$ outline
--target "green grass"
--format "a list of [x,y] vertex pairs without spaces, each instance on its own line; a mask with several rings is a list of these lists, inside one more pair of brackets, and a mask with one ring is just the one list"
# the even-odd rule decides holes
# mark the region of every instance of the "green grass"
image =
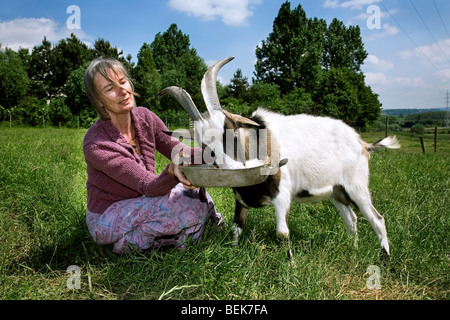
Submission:
[[[85,223],[86,197],[85,183],[86,176],[82,145],[85,130],[47,128],[43,129],[0,127],[0,231],[0,299],[274,299],[449,299],[449,273],[450,140],[439,140],[437,153],[432,152],[434,139],[425,139],[427,154],[422,154],[419,139],[413,136],[398,136],[403,149],[376,152],[371,159],[371,190],[374,204],[386,220],[392,255],[388,262],[379,258],[380,248],[375,234],[368,223],[359,215],[359,241],[357,250],[346,235],[344,223],[329,200],[318,204],[293,204],[290,216],[291,244],[293,252],[292,262],[287,261],[286,250],[276,241],[274,212],[272,207],[251,210],[240,244],[232,248],[227,228],[223,233],[209,227],[200,245],[187,245],[186,250],[165,249],[141,253],[135,252],[123,257],[114,256],[102,257],[88,234]],[[234,199],[230,189],[208,189],[230,228],[234,213]],[[366,289],[366,268],[374,264],[381,268],[381,290]],[[72,290],[66,286],[69,275],[65,272],[71,264],[81,268],[81,288]],[[370,133],[362,136],[369,142],[378,140],[383,134]],[[165,166],[166,160],[158,156],[159,171]]]

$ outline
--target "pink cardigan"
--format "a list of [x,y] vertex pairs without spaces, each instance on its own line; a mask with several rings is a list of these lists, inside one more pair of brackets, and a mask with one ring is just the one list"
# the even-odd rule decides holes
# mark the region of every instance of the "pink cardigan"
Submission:
[[130,113],[136,129],[136,138],[139,142],[140,149],[144,162],[126,139],[109,120],[98,119],[94,125],[90,127],[84,138],[83,150],[87,166],[87,207],[90,212],[101,214],[112,204],[121,200],[139,197],[143,195],[150,197],[165,195],[180,181],[168,172],[168,166],[159,175],[155,175],[155,149],[170,160],[172,149],[181,142],[170,137],[162,132],[168,130],[162,121],[151,111],[142,107],[135,107]]

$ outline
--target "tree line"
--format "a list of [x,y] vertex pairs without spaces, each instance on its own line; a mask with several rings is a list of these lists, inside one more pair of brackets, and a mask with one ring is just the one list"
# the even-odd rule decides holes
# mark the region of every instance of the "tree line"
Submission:
[[[174,85],[182,87],[189,92],[200,110],[206,110],[200,91],[200,82],[208,67],[191,45],[189,36],[181,31],[176,24],[172,24],[166,31],[157,33],[152,42],[143,44],[137,55],[137,63],[132,62],[131,54],[124,57],[124,53],[104,39],[97,39],[91,49],[73,34],[53,45],[44,37],[42,43],[31,50],[21,48],[16,51],[0,47],[0,121],[9,121],[10,117],[16,122],[36,126],[47,120],[53,125],[80,126],[89,127],[97,117],[84,91],[83,76],[88,65],[95,57],[104,56],[113,57],[121,61],[128,69],[136,91],[140,95],[137,99],[137,104],[149,108],[173,125],[185,125],[190,121],[185,113],[171,97],[157,95],[162,88]],[[361,67],[367,56],[358,26],[347,26],[336,18],[328,25],[324,19],[308,18],[301,5],[291,9],[290,1],[286,1],[281,7],[273,23],[273,30],[255,51],[256,59],[254,77],[249,81],[238,68],[228,86],[218,83],[218,93],[224,107],[230,111],[248,116],[259,106],[285,114],[307,113],[335,117],[357,127],[371,126],[380,115],[381,107],[378,97],[365,82]]]

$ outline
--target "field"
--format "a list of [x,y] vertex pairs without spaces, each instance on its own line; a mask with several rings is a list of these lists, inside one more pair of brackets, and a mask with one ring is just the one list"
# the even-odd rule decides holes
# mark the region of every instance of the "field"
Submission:
[[[126,256],[102,255],[91,239],[85,226],[86,194],[85,187],[86,175],[82,147],[85,130],[46,128],[18,128],[0,127],[0,244],[0,299],[127,299],[224,299],[288,299],[449,299],[450,281],[449,262],[450,148],[450,140],[439,137],[437,152],[433,152],[433,138],[425,137],[427,154],[423,153],[417,136],[398,136],[403,149],[376,152],[372,157],[370,187],[375,207],[385,217],[392,255],[387,261],[380,258],[380,248],[375,234],[368,223],[359,214],[359,243],[356,249],[346,233],[343,221],[329,200],[319,204],[293,204],[289,220],[293,258],[289,263],[285,251],[276,240],[273,208],[251,209],[239,247],[231,247],[229,233],[234,213],[234,200],[230,189],[208,189],[228,225],[222,232],[210,227],[199,245],[187,245],[184,251],[172,249],[156,250],[143,253],[134,252]],[[380,288],[370,286],[372,275],[366,271],[370,265],[380,267]],[[74,275],[66,272],[71,264],[79,268],[79,289],[71,281]],[[383,137],[383,133],[367,133],[362,136],[369,143]],[[158,157],[159,171],[165,166],[166,159]]]

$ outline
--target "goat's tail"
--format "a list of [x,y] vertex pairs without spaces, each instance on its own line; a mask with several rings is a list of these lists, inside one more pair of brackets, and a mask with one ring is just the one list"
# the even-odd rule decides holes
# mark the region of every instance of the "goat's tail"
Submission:
[[395,149],[401,148],[400,147],[400,145],[398,141],[396,136],[390,136],[376,142],[372,144],[367,144],[367,149],[369,153],[370,153],[382,148]]

